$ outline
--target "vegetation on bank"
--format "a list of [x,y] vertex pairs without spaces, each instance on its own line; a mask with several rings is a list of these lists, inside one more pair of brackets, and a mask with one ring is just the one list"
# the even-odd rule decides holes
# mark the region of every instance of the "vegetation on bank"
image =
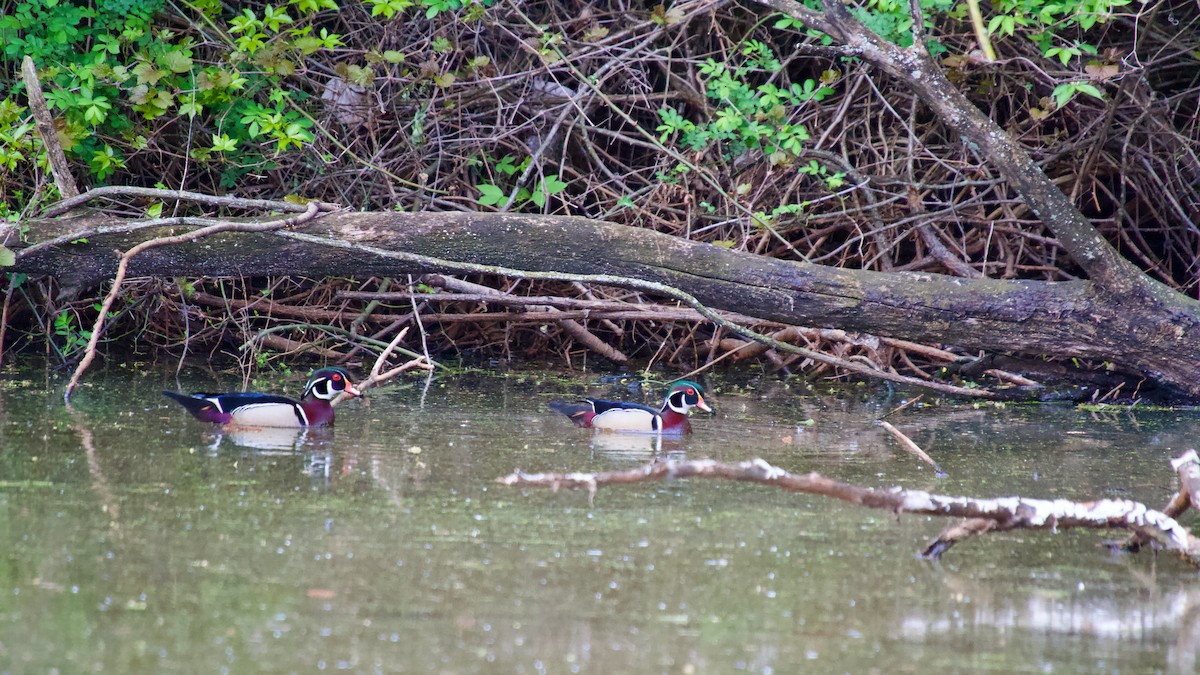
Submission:
[[[1080,271],[989,165],[932,117],[912,93],[829,47],[829,39],[756,5],[721,2],[648,3],[633,9],[585,2],[537,3],[384,0],[359,3],[312,0],[227,7],[215,2],[0,3],[0,140],[0,210],[16,238],[24,221],[57,197],[17,74],[22,57],[33,57],[58,124],[58,137],[83,185],[137,185],[302,201],[316,199],[365,210],[496,210],[579,215],[658,230],[739,250],[858,269],[933,272],[964,277],[1073,279]],[[1123,254],[1174,289],[1195,297],[1200,247],[1196,110],[1200,83],[1200,13],[1185,3],[997,1],[973,19],[971,2],[923,1],[930,48],[961,90],[1015,138]],[[424,325],[431,349],[526,355],[555,353],[572,364],[584,350],[578,331],[544,319],[489,318],[496,307],[456,297],[418,279],[145,279],[127,285],[106,335],[150,348],[231,351],[266,364],[272,353],[307,349],[324,358],[386,342],[419,311],[441,317]],[[45,346],[67,361],[79,358],[103,288],[58,288],[54,281],[7,274],[4,349]],[[718,329],[664,317],[654,321],[588,320],[586,330],[620,355],[690,369],[744,347]],[[921,375],[939,362],[929,349],[810,330],[789,337],[840,355]],[[517,295],[571,296],[581,301],[655,302],[631,291],[478,277],[469,281]],[[913,38],[907,3],[870,0],[854,10],[878,34],[902,45]],[[778,368],[819,373],[826,367],[768,349],[757,355]],[[148,200],[136,206],[148,216],[196,212],[192,206]],[[339,292],[409,290],[404,300],[348,299]]]

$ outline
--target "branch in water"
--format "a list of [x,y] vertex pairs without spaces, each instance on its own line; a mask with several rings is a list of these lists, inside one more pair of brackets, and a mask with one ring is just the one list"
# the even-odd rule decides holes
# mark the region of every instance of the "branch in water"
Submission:
[[1011,497],[987,499],[938,495],[916,490],[867,488],[830,479],[815,473],[793,474],[759,459],[733,464],[704,460],[670,461],[656,460],[631,470],[590,473],[525,473],[517,469],[512,474],[496,479],[499,484],[521,487],[548,487],[555,490],[587,488],[590,496],[603,486],[695,477],[720,478],[765,484],[791,491],[825,496],[871,508],[935,516],[968,518],[966,522],[948,529],[926,549],[925,556],[936,558],[960,540],[985,532],[1024,529],[1062,530],[1071,528],[1124,529],[1158,541],[1166,549],[1176,552],[1193,565],[1200,567],[1200,541],[1170,516],[1132,500],[1107,499],[1091,502],[1079,502]]

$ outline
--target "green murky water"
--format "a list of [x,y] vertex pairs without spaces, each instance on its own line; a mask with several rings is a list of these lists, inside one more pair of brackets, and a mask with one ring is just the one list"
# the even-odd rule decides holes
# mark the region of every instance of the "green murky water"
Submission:
[[[1009,533],[959,545],[939,566],[914,556],[947,523],[887,514],[758,486],[700,481],[603,489],[590,506],[586,494],[504,488],[491,480],[512,470],[628,469],[657,451],[642,439],[595,439],[544,408],[565,387],[515,375],[404,383],[340,407],[336,429],[302,435],[223,436],[191,419],[157,392],[177,385],[165,368],[95,370],[69,412],[61,403],[61,382],[40,369],[6,366],[0,385],[0,673],[310,673],[322,671],[401,673],[1194,672],[1200,647],[1200,589],[1195,571],[1167,556],[1111,557],[1098,547],[1102,533]],[[1095,415],[1064,407],[924,406],[890,418],[950,471],[942,480],[901,452],[872,420],[904,400],[877,396],[805,396],[772,383],[716,394],[719,418],[698,417],[694,436],[656,450],[664,456],[738,460],[759,456],[793,471],[815,470],[844,481],[986,496],[1130,497],[1161,506],[1173,488],[1167,461],[1197,438],[1200,412]],[[238,387],[234,378],[217,383],[197,369],[182,388]]]

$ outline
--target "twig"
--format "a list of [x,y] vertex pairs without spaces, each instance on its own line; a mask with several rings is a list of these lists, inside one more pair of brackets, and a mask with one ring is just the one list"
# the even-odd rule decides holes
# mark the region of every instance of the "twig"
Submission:
[[906,451],[932,466],[935,472],[938,477],[945,477],[949,475],[926,453],[914,442],[887,421],[881,419],[876,422],[900,442],[901,445]]
[[261,345],[282,354],[280,355],[310,353],[325,359],[339,359],[344,355],[336,350],[319,346],[311,342],[303,342],[272,334],[261,336],[260,341]]
[[[1195,566],[1200,567],[1200,541],[1186,528],[1167,515],[1134,501],[1107,499],[1091,502],[1079,502],[1012,497],[989,499],[937,495],[922,491],[893,488],[887,490],[867,488],[830,479],[815,473],[803,475],[790,473],[760,459],[733,464],[704,460],[668,461],[656,460],[630,470],[592,473],[548,473],[528,474],[517,469],[512,474],[495,479],[498,484],[517,487],[545,487],[553,489],[587,489],[592,494],[600,487],[684,478],[719,478],[764,484],[790,491],[824,496],[871,508],[887,510],[897,514],[906,513],[946,517],[964,517],[993,523],[986,527],[972,522],[972,535],[984,532],[1023,529],[1056,531],[1074,528],[1131,530],[1153,538]],[[935,558],[949,548],[940,537],[925,552]]]
[[[249,349],[258,341],[266,336],[285,331],[296,330],[317,330],[341,337],[348,341],[356,341],[361,344],[386,350],[387,344],[379,340],[369,337],[355,334],[347,329],[337,326],[309,323],[292,323],[268,327],[261,330],[238,347],[238,352],[244,352]],[[396,351],[412,358],[417,358],[421,355],[406,349],[397,347]],[[438,363],[434,362],[434,366],[441,367]]]
[[330,212],[340,209],[340,205],[316,201],[303,204],[275,200],[249,199],[227,196],[222,196],[178,190],[125,186],[107,186],[90,190],[82,194],[75,195],[50,205],[44,212],[43,217],[50,218],[60,215],[83,203],[102,197],[127,196],[141,197],[167,201],[171,200],[190,201],[215,206],[222,206],[240,209],[275,211],[297,213],[306,213],[314,203],[320,212]]
[[1015,373],[997,369],[988,369],[984,371],[984,375],[989,375],[997,379],[1021,386],[1026,387],[1036,387],[1040,388],[1041,385],[1035,381]]
[[367,379],[356,385],[359,390],[363,391],[391,379],[400,374],[413,368],[419,368],[429,371],[434,370],[435,364],[424,354],[416,356],[405,363],[381,373],[382,368],[391,354],[397,347],[410,328],[405,326],[393,339],[376,360]]
[[879,422],[896,414],[918,402],[924,397],[923,393],[906,401],[902,404],[879,418]]
[[78,189],[57,136],[52,116],[44,97],[35,65],[31,57],[27,55],[23,58],[22,69],[22,78],[26,86],[28,100],[36,123],[36,127],[46,149],[51,171],[60,195],[68,199],[78,196]]
[[[582,324],[572,318],[562,318],[551,316],[546,320],[552,320],[575,340],[594,352],[620,365],[629,361],[628,356],[608,344],[592,333]],[[517,297],[499,290],[465,281],[440,275],[426,275],[427,282],[433,285],[483,296],[494,296],[498,298],[512,298]],[[532,305],[528,309],[554,314],[560,313],[560,310],[548,304]],[[580,318],[588,318],[587,313]]]
[[288,218],[263,222],[222,222],[190,232],[178,235],[147,240],[135,246],[120,256],[118,267],[109,292],[106,296],[99,311],[83,358],[77,367],[64,393],[64,399],[69,403],[71,395],[83,374],[95,358],[97,346],[103,330],[107,314],[118,296],[125,278],[130,260],[144,250],[192,241],[222,232],[236,231],[243,232],[264,232],[293,226],[316,218],[320,211],[320,202],[310,202],[304,213]]
[[978,0],[967,0],[968,11],[972,26],[983,55],[986,61],[995,61],[997,57],[986,28]]

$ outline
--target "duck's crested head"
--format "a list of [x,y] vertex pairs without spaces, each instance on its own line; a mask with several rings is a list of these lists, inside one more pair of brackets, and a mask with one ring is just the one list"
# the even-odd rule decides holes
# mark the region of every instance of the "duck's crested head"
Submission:
[[673,384],[667,399],[667,406],[673,410],[685,415],[693,407],[708,413],[714,413],[713,409],[705,402],[703,387],[694,381],[682,380]]
[[310,377],[302,397],[306,399],[310,397],[328,401],[332,400],[340,394],[344,394],[351,397],[362,396],[361,391],[354,386],[349,375],[345,370],[335,367],[327,367],[315,371]]

